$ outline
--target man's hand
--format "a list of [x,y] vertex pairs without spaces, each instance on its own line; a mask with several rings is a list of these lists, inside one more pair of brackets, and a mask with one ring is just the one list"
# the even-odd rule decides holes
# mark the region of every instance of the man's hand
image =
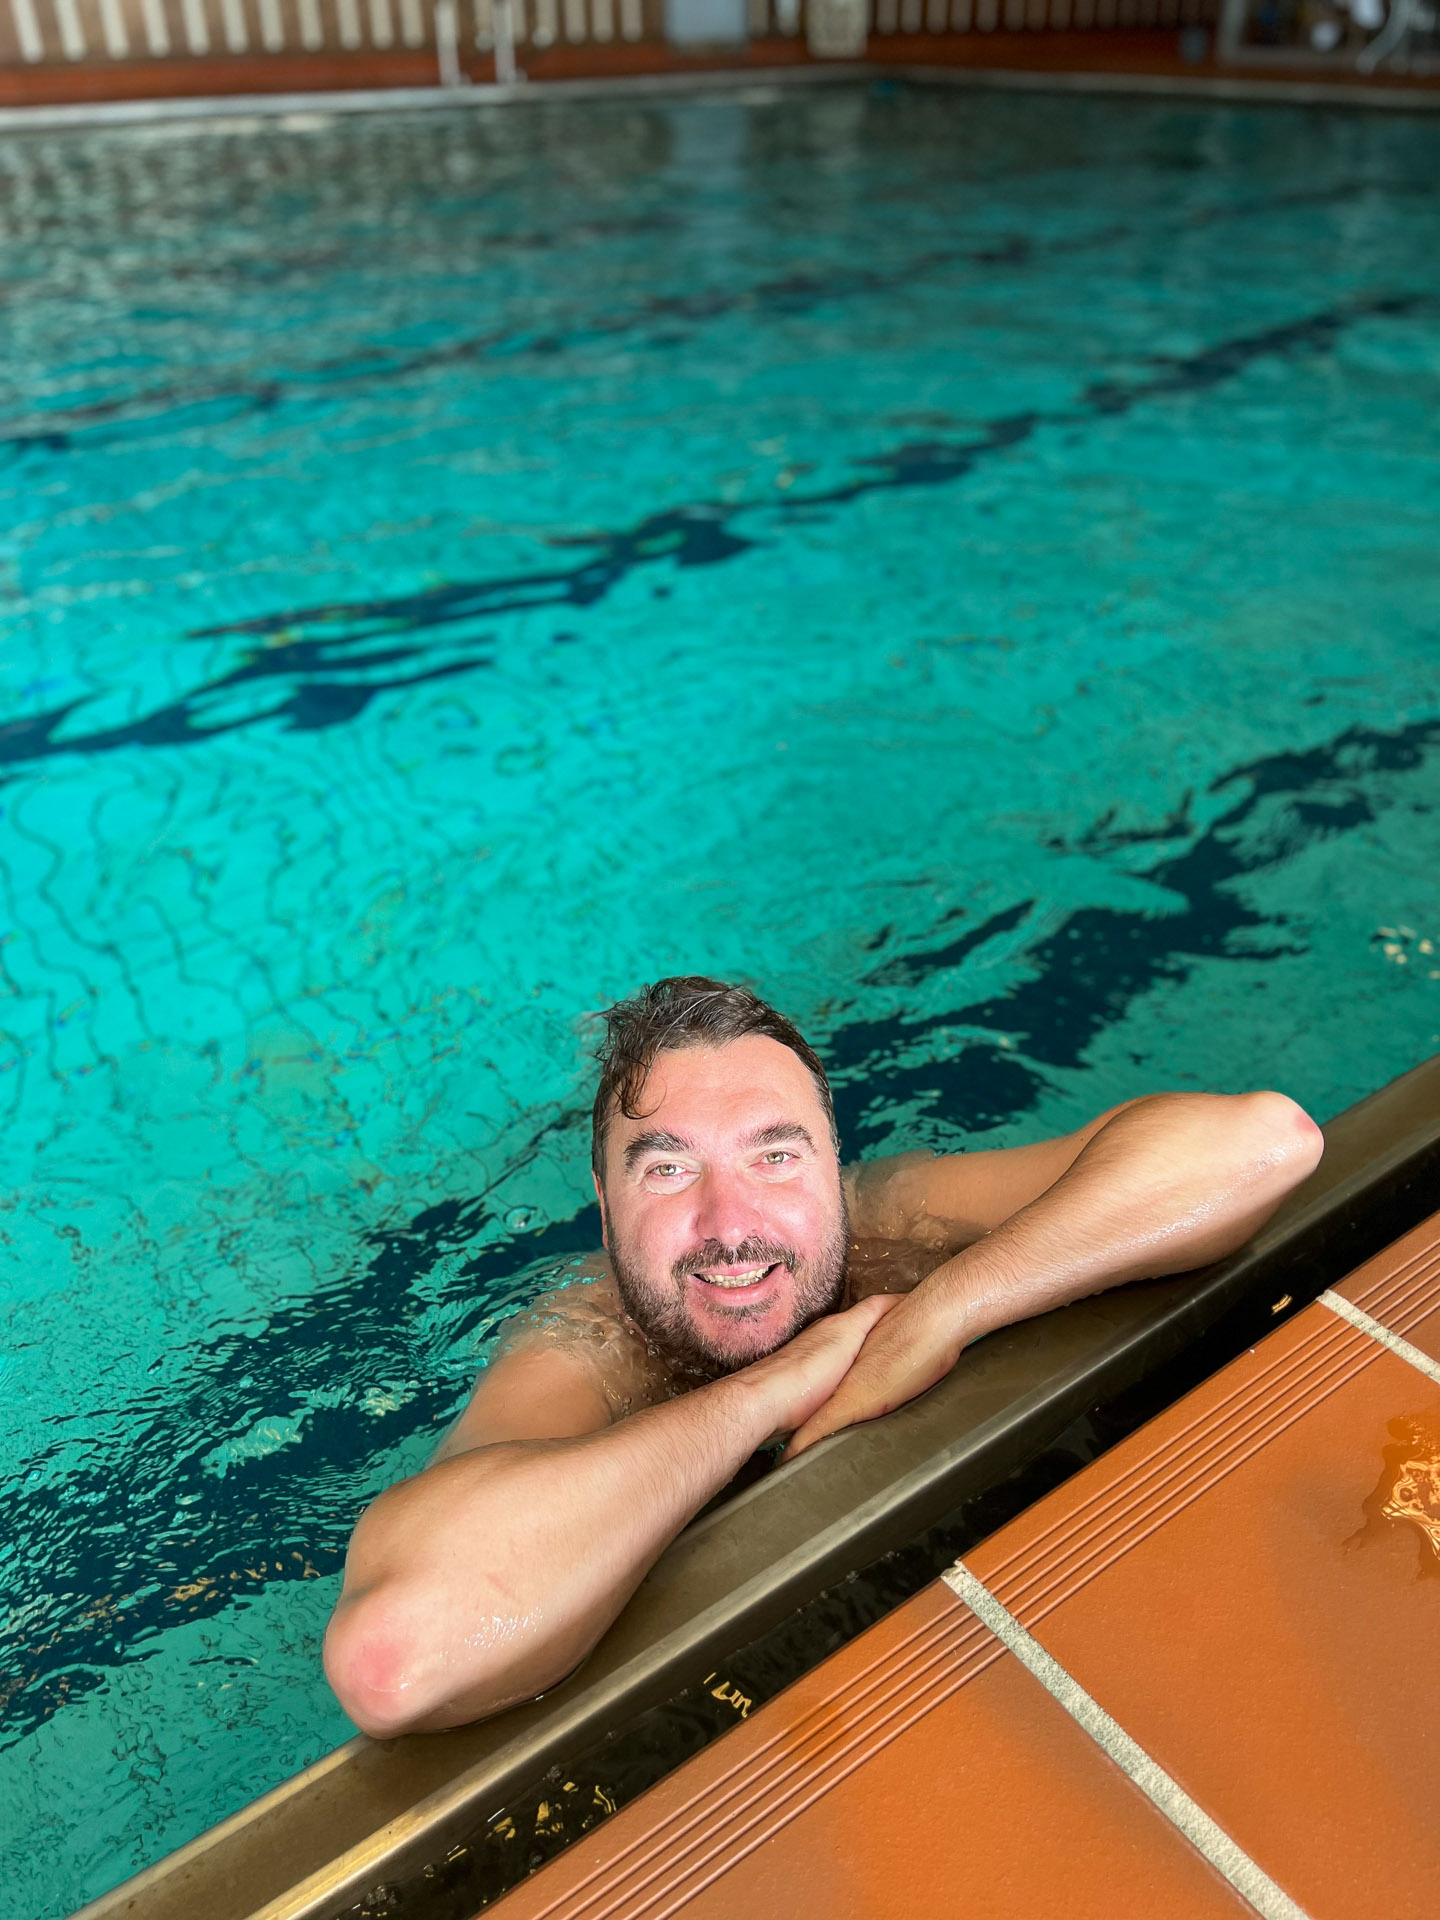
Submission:
[[795,1433],[836,1395],[861,1350],[868,1352],[877,1326],[901,1301],[900,1295],[871,1295],[848,1309],[815,1322],[773,1354],[730,1376],[730,1384],[758,1395],[769,1440]]
[[785,1451],[788,1460],[837,1430],[887,1413],[927,1390],[950,1371],[960,1354],[962,1338],[956,1314],[921,1288],[906,1296],[872,1295],[842,1318],[847,1318],[879,1303],[885,1310],[832,1394],[808,1415]]
[[928,1276],[876,1328],[827,1403],[815,1410],[793,1437],[788,1458],[839,1428],[886,1413],[933,1386],[953,1367],[963,1348],[987,1332],[1127,1281],[1192,1270],[1231,1252],[1249,1238],[1293,1187],[1313,1170],[1324,1145],[1320,1131],[1294,1102],[1269,1092],[1237,1096],[1159,1094],[1119,1108],[1090,1138],[1069,1168],[1049,1189]]

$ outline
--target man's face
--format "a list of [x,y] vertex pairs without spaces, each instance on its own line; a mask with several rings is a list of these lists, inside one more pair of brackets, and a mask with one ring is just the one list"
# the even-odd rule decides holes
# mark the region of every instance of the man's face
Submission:
[[723,1046],[661,1053],[650,1072],[635,1121],[617,1113],[611,1119],[601,1200],[606,1244],[626,1309],[662,1352],[683,1365],[708,1373],[724,1373],[772,1352],[813,1319],[839,1305],[849,1239],[838,1165],[821,1099],[807,1068],[790,1049],[765,1036],[747,1036]]

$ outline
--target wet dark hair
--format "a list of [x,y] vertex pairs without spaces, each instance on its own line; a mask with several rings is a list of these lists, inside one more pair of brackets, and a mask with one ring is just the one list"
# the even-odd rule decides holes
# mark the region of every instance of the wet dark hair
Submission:
[[644,987],[634,997],[616,1003],[603,1015],[606,1031],[596,1054],[601,1070],[592,1119],[592,1168],[603,1183],[605,1147],[610,1123],[616,1107],[628,1119],[643,1117],[636,1106],[655,1059],[662,1053],[696,1047],[721,1045],[754,1034],[772,1038],[795,1053],[811,1074],[828,1120],[832,1141],[836,1138],[833,1099],[821,1058],[792,1023],[748,988],[701,976],[671,976]]

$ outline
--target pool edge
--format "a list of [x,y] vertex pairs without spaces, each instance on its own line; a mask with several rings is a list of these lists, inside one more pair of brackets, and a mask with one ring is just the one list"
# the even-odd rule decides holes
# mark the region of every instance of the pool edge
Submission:
[[1117,1396],[1158,1370],[1247,1301],[1263,1304],[1281,1287],[1292,1312],[1433,1209],[1440,1178],[1440,1056],[1434,1056],[1326,1123],[1327,1153],[1318,1171],[1243,1250],[1202,1273],[1123,1289],[994,1335],[943,1383],[884,1422],[843,1433],[692,1525],[667,1551],[587,1665],[545,1698],[472,1728],[384,1743],[355,1739],[79,1911],[73,1920],[177,1920],[200,1911],[209,1920],[334,1920],[372,1888],[434,1857],[559,1759],[645,1707],[673,1694],[717,1655],[745,1643],[854,1566],[900,1544],[1045,1445],[1090,1404]]
[[1088,94],[1261,106],[1327,106],[1409,112],[1440,112],[1440,86],[1412,86],[1243,74],[1168,75],[1102,70],[1042,70],[849,61],[825,65],[784,65],[537,81],[510,86],[479,82],[460,87],[433,86],[254,94],[226,94],[0,107],[0,133],[30,133],[295,116],[512,106],[553,101],[716,93],[746,88],[884,81],[1004,92]]

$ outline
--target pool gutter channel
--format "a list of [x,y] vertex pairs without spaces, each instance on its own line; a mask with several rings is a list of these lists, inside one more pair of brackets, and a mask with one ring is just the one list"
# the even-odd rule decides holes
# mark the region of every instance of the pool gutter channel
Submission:
[[510,85],[474,81],[465,85],[321,90],[290,93],[227,94],[59,103],[0,108],[0,134],[136,128],[186,122],[223,129],[242,122],[364,114],[506,107],[554,102],[715,94],[779,87],[794,88],[888,81],[961,90],[1108,95],[1254,106],[1331,107],[1413,112],[1440,112],[1440,86],[1248,73],[1159,74],[1127,71],[1003,68],[846,61],[816,65],[778,65],[548,80]]
[[575,1755],[682,1689],[850,1572],[899,1547],[1042,1452],[1077,1416],[1114,1402],[1238,1312],[1293,1312],[1434,1209],[1440,1198],[1440,1055],[1330,1121],[1322,1167],[1243,1250],[1201,1273],[1125,1288],[993,1335],[973,1348],[943,1383],[885,1420],[840,1434],[700,1518],[667,1550],[585,1666],[548,1696],[473,1727],[379,1743],[357,1738],[89,1906],[75,1920],[339,1920],[381,1885],[410,1881],[472,1839],[487,1819]]

